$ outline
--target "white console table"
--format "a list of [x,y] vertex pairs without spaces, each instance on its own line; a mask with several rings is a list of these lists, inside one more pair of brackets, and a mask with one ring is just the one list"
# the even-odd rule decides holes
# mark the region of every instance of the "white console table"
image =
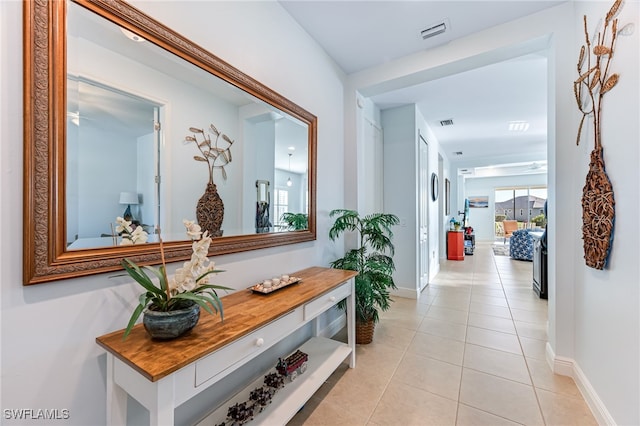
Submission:
[[317,323],[313,328],[315,336],[301,347],[309,354],[309,370],[286,389],[260,416],[258,423],[273,424],[285,424],[348,356],[351,369],[355,367],[354,271],[313,267],[290,274],[302,278],[301,282],[267,295],[255,294],[247,289],[222,297],[225,315],[224,323],[218,315],[202,314],[198,325],[188,334],[177,339],[163,342],[151,340],[142,325],[135,326],[127,339],[122,341],[124,329],[96,338],[97,343],[107,350],[107,425],[122,425],[126,423],[126,403],[128,394],[149,410],[151,425],[174,425],[174,411],[176,407],[213,385],[301,327],[312,321],[343,299],[347,298],[347,322],[348,344],[319,337]]

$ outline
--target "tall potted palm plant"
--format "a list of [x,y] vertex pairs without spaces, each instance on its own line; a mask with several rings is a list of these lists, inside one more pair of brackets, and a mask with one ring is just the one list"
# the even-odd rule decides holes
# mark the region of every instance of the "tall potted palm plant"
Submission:
[[[392,214],[376,213],[361,217],[356,210],[337,209],[330,212],[330,217],[336,219],[329,231],[330,240],[335,240],[346,232],[357,232],[359,239],[359,247],[350,250],[341,258],[330,263],[333,268],[352,270],[359,272],[355,279],[356,343],[365,344],[372,342],[375,325],[379,320],[379,312],[389,310],[391,299],[390,290],[397,288],[392,277],[395,267],[392,257],[394,253],[394,247],[392,243],[393,234],[391,228],[399,223],[398,217]],[[342,301],[339,305],[342,309],[346,309],[346,301]]]

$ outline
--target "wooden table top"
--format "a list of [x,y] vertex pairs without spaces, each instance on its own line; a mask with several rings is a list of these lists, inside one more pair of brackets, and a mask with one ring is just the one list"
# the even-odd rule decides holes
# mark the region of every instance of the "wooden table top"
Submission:
[[155,341],[150,338],[142,324],[135,325],[128,338],[123,341],[124,329],[98,337],[96,341],[99,345],[136,370],[150,381],[154,382],[246,335],[311,300],[331,290],[347,280],[357,275],[354,271],[317,267],[311,267],[289,275],[301,278],[301,282],[266,295],[254,294],[250,289],[240,290],[222,297],[224,312],[224,321],[220,321],[220,316],[202,312],[198,324],[191,332],[174,340],[164,341]]

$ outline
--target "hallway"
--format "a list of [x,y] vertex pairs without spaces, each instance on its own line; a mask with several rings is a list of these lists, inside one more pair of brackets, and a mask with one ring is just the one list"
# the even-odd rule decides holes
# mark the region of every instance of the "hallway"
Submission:
[[351,371],[344,363],[289,424],[294,425],[550,425],[597,425],[572,378],[552,374],[545,360],[547,301],[538,298],[531,289],[532,263],[494,255],[489,243],[478,243],[473,256],[467,256],[464,261],[441,261],[441,271],[418,300],[397,298],[377,326],[373,344],[357,346],[357,367]]

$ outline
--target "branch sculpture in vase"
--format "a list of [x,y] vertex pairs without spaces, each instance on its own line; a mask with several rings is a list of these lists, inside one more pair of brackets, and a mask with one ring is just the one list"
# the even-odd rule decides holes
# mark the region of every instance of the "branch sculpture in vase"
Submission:
[[602,102],[604,96],[618,83],[619,77],[618,73],[609,74],[618,32],[618,19],[614,18],[618,14],[623,0],[616,0],[605,17],[603,29],[591,38],[589,36],[586,16],[583,16],[585,43],[581,48],[577,65],[578,78],[574,83],[575,98],[582,116],[578,130],[576,144],[579,144],[585,120],[589,117],[593,118],[594,148],[590,155],[589,169],[583,189],[582,204],[584,258],[587,266],[601,270],[606,266],[612,243],[615,217],[615,204],[613,187],[605,169],[601,132]]
[[[227,135],[222,133],[211,123],[207,132],[203,129],[192,127],[188,129],[194,134],[185,137],[185,143],[194,142],[201,154],[194,156],[194,160],[201,162],[206,162],[208,167],[209,178],[205,192],[197,203],[196,214],[197,221],[203,230],[209,231],[210,237],[218,237],[222,236],[223,232],[221,228],[224,217],[224,203],[219,195],[213,177],[215,169],[220,169],[224,180],[226,180],[227,176],[225,166],[232,161],[231,146],[234,142]],[[220,147],[219,144],[226,144],[226,148]]]

